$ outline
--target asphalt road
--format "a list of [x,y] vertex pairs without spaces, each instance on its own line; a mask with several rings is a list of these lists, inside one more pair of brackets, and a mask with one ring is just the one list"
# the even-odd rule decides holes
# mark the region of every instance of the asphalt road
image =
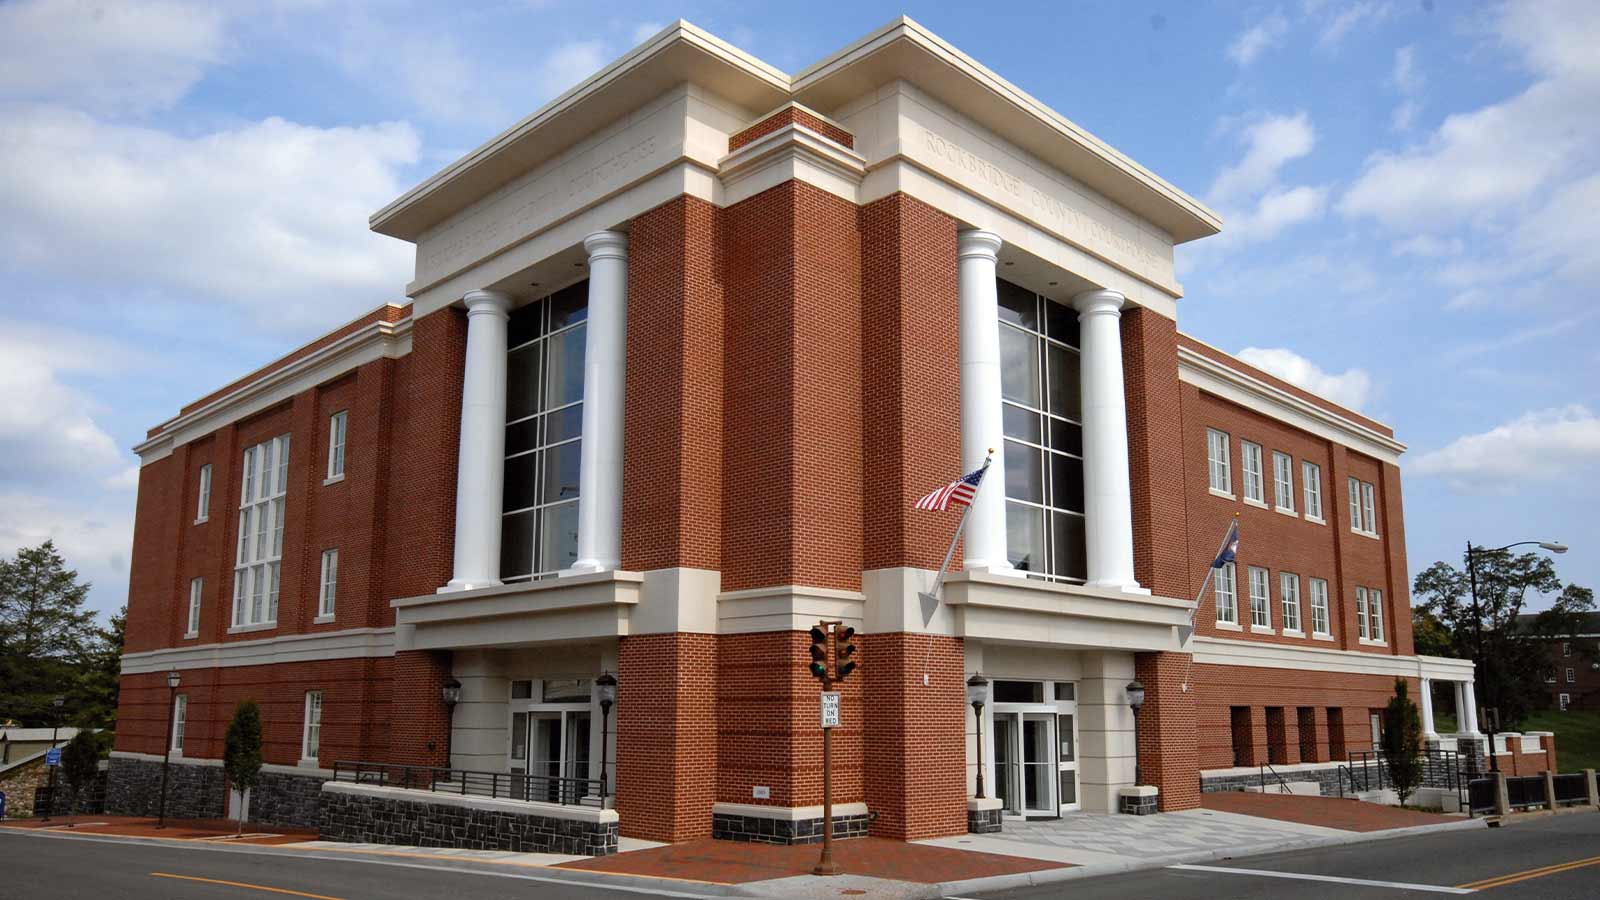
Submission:
[[[1296,900],[1447,897],[1453,894],[1425,888],[1470,886],[1491,879],[1504,879],[1497,885],[1478,886],[1474,894],[1496,900],[1595,900],[1600,897],[1600,814],[1590,812],[1526,820],[1495,829],[1472,829],[1224,860],[1195,865],[1070,881],[1048,886],[993,893],[962,894],[975,900],[1039,900],[1043,898],[1196,900],[1292,898]],[[1592,863],[1541,875],[1528,874],[1537,869],[1586,861]],[[1412,887],[1352,883],[1348,880],[1390,883]],[[1312,875],[1335,880],[1315,880],[1281,875]]]
[[7,900],[59,900],[78,897],[99,900],[420,900],[529,900],[533,898],[574,898],[578,900],[637,900],[640,896],[693,897],[691,893],[618,889],[563,880],[546,870],[501,866],[489,873],[464,866],[442,867],[429,861],[370,857],[328,858],[334,854],[309,854],[265,848],[169,845],[93,838],[57,837],[0,828],[0,898]]

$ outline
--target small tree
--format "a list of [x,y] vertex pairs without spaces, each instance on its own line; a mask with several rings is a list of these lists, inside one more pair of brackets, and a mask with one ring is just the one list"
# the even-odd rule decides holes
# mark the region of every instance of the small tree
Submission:
[[[242,801],[245,794],[257,784],[262,764],[262,733],[259,707],[254,700],[245,700],[238,705],[226,731],[224,754],[224,769],[233,789],[240,791]],[[242,834],[242,828],[245,815],[245,803],[241,802],[239,809],[238,833]]]
[[89,729],[81,729],[63,749],[61,759],[62,774],[71,789],[72,801],[69,807],[69,814],[76,809],[82,790],[91,786],[98,774],[101,740]]
[[1404,679],[1396,678],[1395,695],[1386,706],[1383,716],[1381,747],[1394,789],[1402,806],[1419,785],[1423,777],[1422,748],[1422,735],[1418,708],[1408,697],[1408,687]]

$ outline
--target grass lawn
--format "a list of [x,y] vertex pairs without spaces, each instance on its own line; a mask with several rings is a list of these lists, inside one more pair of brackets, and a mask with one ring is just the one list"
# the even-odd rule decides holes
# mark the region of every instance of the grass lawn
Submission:
[[[1577,711],[1559,712],[1552,709],[1533,713],[1520,726],[1521,731],[1549,731],[1555,733],[1558,765],[1562,772],[1576,772],[1588,768],[1600,769],[1600,711]],[[1454,716],[1438,715],[1434,726],[1442,734],[1454,733],[1456,727]]]

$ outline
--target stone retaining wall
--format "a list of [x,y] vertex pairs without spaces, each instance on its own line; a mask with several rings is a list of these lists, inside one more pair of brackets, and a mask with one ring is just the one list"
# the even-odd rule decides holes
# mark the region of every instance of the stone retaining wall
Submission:
[[[712,838],[723,840],[789,845],[820,843],[823,838],[823,821],[821,817],[790,820],[770,817],[714,813],[712,823]],[[845,816],[835,815],[833,821],[833,836],[835,840],[868,836],[870,816],[864,813]]]
[[304,775],[263,771],[251,793],[249,808],[249,821],[277,825],[289,825],[310,828],[317,828],[320,822],[321,788],[327,777],[308,773]]
[[[218,765],[174,760],[170,765],[167,789],[166,815],[170,818],[216,819],[225,818],[227,797],[223,769]],[[162,772],[162,761],[113,756],[109,762],[105,799],[105,813],[112,815],[155,816],[159,812]]]
[[430,792],[328,781],[321,787],[320,830],[322,839],[348,842],[597,856],[613,854],[618,850],[618,821],[615,811],[582,807],[566,808],[517,801],[437,794]]

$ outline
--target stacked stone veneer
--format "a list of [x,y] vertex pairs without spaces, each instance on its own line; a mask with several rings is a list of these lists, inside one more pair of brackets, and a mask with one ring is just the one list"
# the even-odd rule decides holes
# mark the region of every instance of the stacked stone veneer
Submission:
[[[712,835],[715,839],[735,841],[789,845],[819,843],[823,840],[823,821],[821,817],[791,820],[769,817],[719,813],[713,813]],[[833,836],[836,840],[868,836],[870,814],[862,813],[848,816],[835,815],[833,821]]]
[[309,774],[305,775],[263,771],[251,793],[249,807],[249,821],[278,825],[317,827],[320,821],[321,788],[327,776]]
[[330,783],[324,788],[320,810],[320,834],[326,840],[413,846],[597,856],[613,854],[618,850],[618,825],[615,813],[589,809],[573,810],[580,814],[569,818],[553,807],[483,798],[463,798],[397,789]]
[[[171,819],[217,819],[225,817],[227,797],[225,773],[220,765],[195,763],[173,760],[170,766],[167,785],[166,814]],[[109,764],[106,791],[105,813],[115,815],[156,816],[160,809],[162,766],[161,761],[112,756]]]
[[969,807],[967,814],[968,820],[968,833],[983,834],[1001,833],[1003,829],[1003,810],[997,806],[991,809],[974,809]]

